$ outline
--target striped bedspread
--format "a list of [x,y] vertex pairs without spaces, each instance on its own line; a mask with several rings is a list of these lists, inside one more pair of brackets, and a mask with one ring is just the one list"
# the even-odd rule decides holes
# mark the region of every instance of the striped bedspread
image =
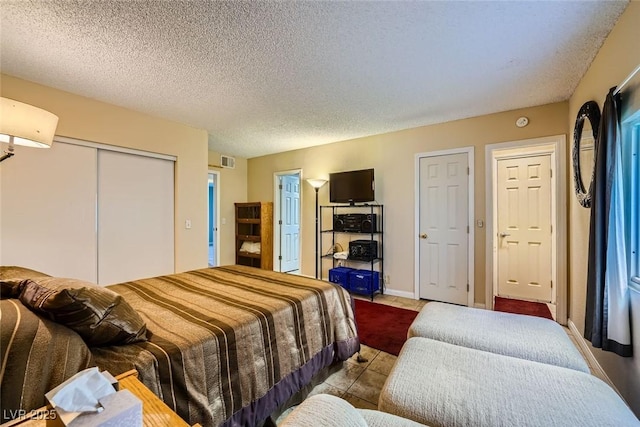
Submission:
[[25,412],[46,405],[44,394],[79,371],[93,365],[90,351],[80,336],[70,329],[37,315],[27,308],[17,299],[1,299],[0,304],[0,394],[1,423],[25,414]]
[[256,425],[309,381],[314,374],[335,361],[345,360],[360,348],[349,295],[339,286],[307,278],[240,266],[227,266],[147,279],[110,286],[112,290],[122,295],[140,314],[147,323],[149,341],[130,345],[92,349],[96,364],[114,374],[134,368],[138,370],[141,381],[189,423],[200,422],[203,426],[232,425]]

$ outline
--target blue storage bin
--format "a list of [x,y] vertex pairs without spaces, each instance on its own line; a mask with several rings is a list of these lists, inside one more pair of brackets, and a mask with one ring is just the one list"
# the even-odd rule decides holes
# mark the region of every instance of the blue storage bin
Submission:
[[329,270],[329,281],[335,283],[339,284],[347,290],[350,290],[349,277],[350,272],[354,271],[354,268],[344,267],[336,267]]
[[380,280],[378,271],[364,270],[354,270],[349,273],[349,288],[351,292],[370,295],[380,290]]

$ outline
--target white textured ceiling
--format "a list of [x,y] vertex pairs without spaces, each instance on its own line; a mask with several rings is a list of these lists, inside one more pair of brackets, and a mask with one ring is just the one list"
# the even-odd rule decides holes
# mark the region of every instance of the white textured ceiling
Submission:
[[568,99],[628,2],[604,1],[331,2],[93,1],[48,1],[0,0],[0,65],[3,73],[208,130],[210,148],[231,155],[251,157],[353,138]]

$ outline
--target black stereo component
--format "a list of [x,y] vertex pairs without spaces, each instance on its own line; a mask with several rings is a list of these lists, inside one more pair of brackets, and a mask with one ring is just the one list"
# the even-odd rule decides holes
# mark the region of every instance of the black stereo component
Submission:
[[377,218],[376,214],[335,214],[333,220],[333,227],[334,231],[357,232],[364,232],[368,233],[377,231]]
[[372,261],[378,257],[378,242],[374,240],[356,240],[349,242],[349,259],[364,261]]

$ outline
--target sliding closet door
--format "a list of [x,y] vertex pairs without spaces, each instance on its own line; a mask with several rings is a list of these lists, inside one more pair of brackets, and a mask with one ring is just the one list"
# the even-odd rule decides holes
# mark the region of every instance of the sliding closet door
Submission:
[[16,265],[31,268],[58,277],[72,277],[93,282],[97,281],[96,239],[96,182],[97,152],[94,148],[58,143],[54,143],[50,149],[39,149],[15,146],[16,155],[0,164],[0,196],[2,209],[0,223],[0,265]]
[[112,284],[141,278],[174,273],[174,161],[111,151],[98,150],[98,283],[102,285]]

